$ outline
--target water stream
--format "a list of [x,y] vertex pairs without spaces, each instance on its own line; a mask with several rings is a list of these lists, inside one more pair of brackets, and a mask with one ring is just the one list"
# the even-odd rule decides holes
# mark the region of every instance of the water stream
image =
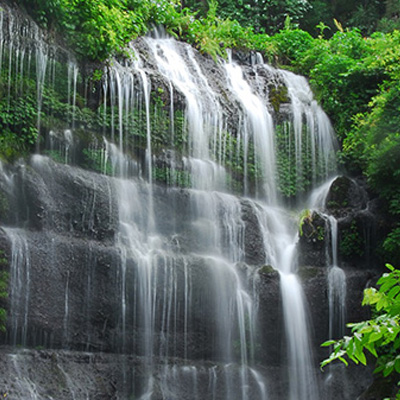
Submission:
[[[66,101],[71,108],[66,129],[49,133],[51,151],[60,153],[65,166],[59,167],[48,157],[36,154],[29,163],[39,200],[47,207],[38,210],[35,222],[40,226],[41,253],[52,252],[48,262],[56,271],[59,260],[64,269],[59,274],[61,297],[53,303],[62,327],[61,347],[68,350],[73,344],[73,330],[83,326],[78,348],[86,350],[96,348],[96,335],[89,326],[100,317],[94,301],[107,284],[98,282],[99,263],[112,258],[105,269],[112,288],[112,315],[105,319],[102,334],[111,337],[109,347],[120,356],[123,385],[118,398],[157,399],[269,400],[276,382],[260,364],[259,354],[263,333],[260,329],[259,302],[259,268],[270,265],[279,275],[284,331],[280,337],[287,359],[281,361],[279,374],[289,382],[281,395],[289,400],[318,400],[320,396],[316,364],[310,343],[311,331],[309,313],[298,272],[297,250],[298,234],[297,217],[284,198],[282,169],[288,159],[292,164],[288,172],[291,184],[300,193],[294,201],[298,209],[307,208],[306,195],[335,172],[335,139],[328,118],[317,104],[305,79],[268,66],[260,59],[252,66],[237,65],[232,54],[212,66],[212,73],[204,66],[200,55],[190,46],[159,33],[130,46],[131,56],[122,61],[113,60],[104,71],[99,119],[106,121],[93,148],[101,158],[99,162],[102,174],[84,171],[73,163],[76,146],[79,67],[71,60],[65,65]],[[26,346],[30,327],[32,246],[38,246],[31,232],[36,226],[3,227],[11,247],[10,344]],[[337,232],[335,221],[326,216],[331,232],[329,287],[331,323],[330,335],[340,334],[334,327],[344,323],[343,288],[337,257]],[[169,143],[169,184],[159,185],[155,179],[162,153],[152,119],[160,105],[153,100],[156,94],[163,95],[167,99]],[[37,126],[40,132],[44,86],[54,72],[53,53],[36,34],[37,47],[35,54],[38,117]],[[0,67],[20,63],[19,71],[27,70],[26,57],[15,53],[14,40],[1,41]],[[75,245],[84,234],[86,250],[75,254],[80,264],[85,252],[84,265],[77,274],[62,249],[68,240]],[[73,399],[91,398],[88,391],[59,363],[58,368]],[[286,87],[287,99],[280,112],[271,103],[272,89],[266,86],[270,76],[276,88]],[[62,196],[63,186],[70,187],[71,198],[80,194],[81,205],[72,208]],[[179,106],[182,113],[182,145],[178,146],[174,114]],[[308,203],[313,208],[323,208],[325,193],[321,188]],[[33,398],[46,399],[28,379],[25,392]],[[116,225],[103,232],[99,227],[105,221],[112,225]],[[278,125],[276,115],[282,113],[283,122]],[[190,177],[179,185],[178,176]],[[1,169],[3,182],[10,177]],[[85,307],[79,307],[78,299],[84,299]],[[251,244],[251,234],[259,240]]]

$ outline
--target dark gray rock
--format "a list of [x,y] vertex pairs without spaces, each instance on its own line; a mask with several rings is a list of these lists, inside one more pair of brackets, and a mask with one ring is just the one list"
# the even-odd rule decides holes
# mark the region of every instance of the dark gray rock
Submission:
[[242,218],[245,224],[245,246],[246,262],[253,265],[262,265],[265,260],[265,256],[263,240],[260,226],[256,216],[254,208],[254,204],[247,202],[244,199],[242,202]]
[[364,210],[367,207],[368,197],[365,189],[354,180],[345,176],[341,176],[335,179],[330,188],[326,201],[326,208],[329,213],[339,220],[352,215],[356,211]]
[[300,231],[298,246],[299,254],[299,264],[303,266],[308,265],[325,267],[327,264],[327,247],[330,242],[329,236],[330,232],[326,219],[317,211],[310,211],[309,214],[302,218],[300,222],[301,226],[299,229]]

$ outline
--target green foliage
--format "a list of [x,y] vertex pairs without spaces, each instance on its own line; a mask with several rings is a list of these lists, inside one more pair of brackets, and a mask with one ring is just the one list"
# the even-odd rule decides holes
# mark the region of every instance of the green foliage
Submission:
[[388,235],[385,240],[383,244],[383,249],[389,259],[398,260],[400,259],[400,245],[399,247],[400,239],[400,226],[396,226]]
[[[51,27],[62,32],[78,54],[86,58],[101,61],[114,54],[123,54],[128,42],[145,33],[154,26],[163,25],[170,34],[181,37],[197,47],[203,52],[210,54],[214,57],[218,55],[225,57],[225,48],[239,47],[266,51],[270,45],[267,41],[268,36],[255,34],[265,29],[260,26],[263,24],[276,30],[284,27],[284,22],[289,14],[294,22],[309,6],[305,0],[283,0],[263,1],[244,6],[244,13],[256,12],[257,19],[248,19],[254,23],[241,25],[235,12],[228,15],[224,4],[215,0],[209,0],[207,7],[196,7],[188,1],[193,10],[183,6],[179,0],[161,0],[156,2],[149,0],[37,0],[33,2],[26,0],[18,0],[44,27]],[[257,23],[258,19],[263,16],[271,21]],[[299,31],[297,35],[305,35],[305,32]],[[232,9],[237,7],[231,2]]]
[[299,232],[300,236],[303,236],[303,227],[304,223],[312,223],[312,213],[310,209],[305,209],[300,213],[299,220]]
[[289,27],[283,30],[267,39],[270,47],[265,49],[268,53],[272,51],[274,58],[278,58],[281,64],[285,64],[294,63],[304,57],[304,53],[313,47],[314,40],[310,34],[300,29],[292,29]]
[[176,2],[165,0],[154,2],[150,0],[63,0],[18,0],[26,6],[28,11],[32,13],[42,26],[56,28],[65,33],[69,42],[80,55],[95,60],[103,60],[111,54],[120,53],[129,41],[146,32],[150,25],[174,23],[175,10],[177,6]]
[[400,29],[400,22],[399,18],[400,8],[400,2],[397,0],[386,0],[385,4],[386,6],[383,17],[379,20],[377,26],[377,30],[381,32],[389,33]]
[[333,154],[326,166],[319,155],[319,149],[313,149],[310,138],[309,129],[304,123],[301,134],[303,146],[299,151],[295,151],[296,135],[293,124],[287,121],[285,121],[276,125],[276,152],[278,183],[278,188],[285,198],[291,198],[306,192],[310,188],[313,179],[318,180],[325,178],[327,170],[334,170],[335,166],[335,155]]
[[349,228],[341,230],[340,234],[339,249],[341,255],[347,257],[351,257],[355,255],[360,256],[364,255],[364,242],[362,237],[359,232],[357,225],[355,221],[353,221]]
[[[365,174],[370,185],[383,200],[384,208],[391,216],[392,231],[383,245],[391,262],[396,263],[400,262],[400,255],[394,243],[400,221],[400,126],[400,44],[400,32],[396,31],[386,34],[377,32],[367,39],[357,29],[345,30],[337,23],[338,31],[329,39],[324,39],[322,32],[317,39],[308,38],[291,30],[283,30],[277,35],[268,39],[269,47],[265,47],[270,59],[286,64],[296,71],[307,75],[319,101],[332,120],[336,131],[343,144],[341,159],[352,172]],[[292,162],[278,156],[278,168],[283,190],[289,194],[293,193],[296,185],[290,169]],[[350,255],[355,247],[351,244],[359,241],[354,232],[349,232],[342,246],[345,253]],[[285,143],[278,127],[277,132],[277,142],[284,154]],[[320,30],[326,32],[326,24],[319,24]],[[304,38],[303,42],[292,41],[295,37]]]
[[8,272],[4,271],[0,271],[0,298],[4,298],[8,297],[8,291],[7,293],[8,286],[8,282],[9,276]]
[[[393,373],[400,374],[400,357],[399,353],[400,345],[400,271],[389,264],[386,265],[390,272],[383,274],[378,281],[379,289],[369,288],[364,291],[363,305],[369,305],[376,312],[377,316],[369,320],[356,323],[348,324],[352,332],[352,336],[346,336],[339,340],[329,340],[321,345],[326,347],[333,346],[333,350],[329,357],[320,364],[322,368],[335,360],[339,360],[348,365],[347,358],[356,363],[367,364],[366,350],[377,358],[377,362],[375,372],[381,374],[385,377]],[[400,395],[400,389],[398,395]]]
[[257,1],[251,0],[219,0],[219,11],[218,15],[223,18],[228,18],[237,20],[242,25],[248,27],[253,27],[256,32],[273,34],[284,28],[286,18],[289,16],[295,25],[301,20],[303,16],[311,7],[310,2],[302,0],[261,0]]
[[393,231],[386,240],[384,244],[386,255],[392,263],[400,262],[400,255],[393,243],[393,239],[398,235],[395,231],[400,223],[400,93],[400,66],[398,62],[400,58],[400,32],[396,31],[389,34],[376,34],[367,41],[370,50],[363,60],[365,70],[380,76],[381,82],[378,86],[377,93],[368,104],[367,111],[355,114],[352,126],[343,142],[343,156],[348,165],[354,169],[359,169],[367,176],[369,184],[383,200],[386,209],[390,216]]
[[101,149],[86,148],[82,150],[84,158],[84,162],[83,163],[85,167],[94,171],[112,176],[113,174],[113,169],[110,160],[107,160],[107,163],[104,162],[104,153]]
[[163,168],[155,167],[152,171],[153,176],[153,180],[159,183],[167,184],[184,188],[187,188],[191,186],[191,177],[189,172],[187,171],[168,168]]
[[[19,81],[15,82],[15,85],[8,90],[7,83],[8,79],[0,79],[0,93],[4,94],[0,98],[0,157],[10,160],[14,159],[20,155],[25,153],[33,148],[37,138],[37,118],[38,116],[36,102],[36,96],[32,93],[27,93],[23,96],[15,89],[22,83]],[[5,78],[7,71],[3,69],[1,78]],[[33,82],[24,82],[27,84],[33,86]]]
[[200,51],[210,54],[214,58],[218,55],[226,58],[226,49],[236,47],[249,47],[250,42],[249,38],[253,35],[251,28],[246,29],[241,26],[237,21],[228,19],[220,19],[217,15],[217,4],[216,0],[210,0],[208,13],[205,18],[195,19],[187,26],[185,31],[182,31],[183,35],[193,44],[198,47]]
[[[316,39],[308,51],[302,54],[302,58],[295,62],[300,71],[310,76],[310,81],[325,111],[333,118],[336,131],[342,139],[352,124],[353,116],[360,112],[367,110],[368,102],[377,93],[378,83],[382,80],[381,75],[367,69],[363,64],[365,58],[369,56],[371,49],[357,29],[352,31],[336,32],[330,40]],[[361,82],[364,90],[358,90]]]

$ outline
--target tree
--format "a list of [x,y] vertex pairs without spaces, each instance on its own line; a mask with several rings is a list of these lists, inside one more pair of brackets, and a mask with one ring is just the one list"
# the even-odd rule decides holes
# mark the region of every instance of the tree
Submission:
[[274,34],[284,27],[286,17],[289,16],[294,24],[298,24],[307,10],[311,8],[309,1],[305,0],[218,0],[218,13],[221,18],[228,18],[237,20],[241,25],[254,28],[255,32]]
[[[322,346],[333,346],[333,350],[329,357],[321,363],[321,368],[338,359],[348,366],[347,358],[357,364],[367,365],[366,350],[377,359],[375,372],[387,377],[392,374],[400,374],[400,355],[399,351],[400,345],[400,270],[396,269],[391,265],[387,263],[386,267],[391,271],[388,273],[384,273],[378,281],[379,289],[369,288],[364,291],[363,305],[368,305],[372,307],[375,317],[369,320],[356,323],[347,324],[351,329],[352,335],[344,337],[338,340],[330,340],[322,344]],[[400,388],[396,397],[400,399]]]

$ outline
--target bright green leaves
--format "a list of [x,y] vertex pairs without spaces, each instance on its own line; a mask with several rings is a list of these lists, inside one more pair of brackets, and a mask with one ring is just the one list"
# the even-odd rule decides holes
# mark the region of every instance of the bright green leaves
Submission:
[[386,253],[387,254],[388,254],[390,258],[395,259],[400,259],[400,250],[399,246],[400,240],[400,227],[398,226],[392,230],[386,238],[383,244],[383,248]]
[[369,288],[364,291],[363,305],[369,305],[380,315],[370,320],[357,323],[347,324],[352,332],[352,336],[346,336],[338,341],[330,340],[322,344],[323,347],[333,346],[333,350],[329,357],[321,363],[321,368],[338,359],[347,365],[346,357],[356,363],[366,365],[367,361],[365,351],[366,350],[378,359],[375,372],[382,373],[385,377],[389,375],[394,371],[400,374],[400,357],[399,353],[400,343],[400,271],[388,264],[386,266],[391,272],[383,274],[378,281],[379,289]]
[[299,29],[289,29],[280,30],[281,31],[270,38],[268,40],[274,50],[275,54],[279,59],[282,64],[294,63],[303,58],[306,52],[313,48],[315,41],[309,33]]
[[208,12],[205,17],[194,19],[181,30],[181,34],[191,43],[197,47],[201,52],[210,54],[214,59],[218,55],[226,58],[226,48],[249,48],[253,47],[252,40],[255,36],[250,28],[243,28],[236,20],[222,19],[217,16],[217,9],[218,3],[214,0],[210,0]]
[[0,157],[7,159],[13,159],[33,148],[37,138],[37,110],[34,96],[26,95],[11,98],[7,101],[6,97],[0,101]]
[[[381,285],[379,291],[372,297],[371,301],[373,301],[376,303],[365,303],[368,304],[376,304],[376,308],[378,311],[383,310],[389,315],[394,317],[400,315],[400,270],[392,269],[390,273],[386,273],[379,279],[378,284]],[[388,264],[387,265],[388,268],[394,268]]]
[[129,41],[135,39],[138,35],[143,34],[153,25],[163,24],[168,28],[179,30],[180,24],[188,24],[187,10],[180,13],[180,3],[176,1],[162,0],[158,1],[146,0],[43,0],[37,0],[33,3],[26,0],[18,0],[23,4],[28,2],[29,9],[42,25],[46,27],[50,25],[56,27],[66,35],[68,40],[78,54],[84,57],[96,60],[103,61],[111,55],[121,53]]
[[144,6],[138,16],[131,10],[127,8],[125,1],[117,0],[108,1],[94,0],[65,0],[65,6],[69,11],[59,23],[64,30],[68,33],[69,40],[74,43],[75,47],[79,54],[95,60],[103,60],[111,54],[121,52],[129,40],[135,38],[139,33],[143,33],[146,27],[140,17],[146,9]]
[[311,8],[310,2],[302,0],[260,0],[256,1],[252,0],[218,0],[219,6],[218,15],[224,18],[236,19],[244,26],[249,27],[253,27],[256,32],[265,32],[269,34],[274,34],[284,27],[286,17],[289,16],[296,23],[300,21],[305,13]]
[[309,76],[311,84],[324,109],[331,118],[337,133],[343,144],[341,159],[353,173],[365,175],[370,185],[383,201],[384,211],[388,211],[392,218],[388,237],[382,241],[386,259],[395,264],[400,263],[400,189],[400,62],[400,31],[394,31],[390,34],[376,33],[369,38],[363,37],[358,30],[337,31],[328,41],[321,38],[312,41],[308,51],[292,54],[292,64],[298,71]]

